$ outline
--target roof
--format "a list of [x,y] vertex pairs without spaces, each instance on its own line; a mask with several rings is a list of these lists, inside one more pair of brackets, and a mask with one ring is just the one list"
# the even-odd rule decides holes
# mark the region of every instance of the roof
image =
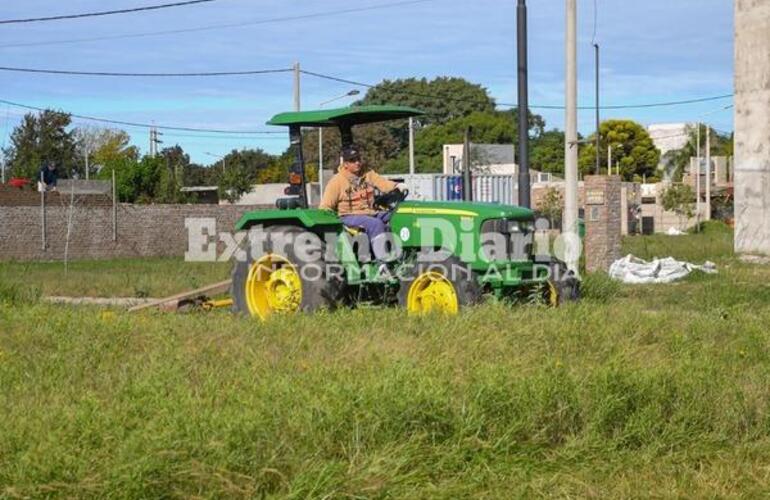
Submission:
[[286,126],[293,125],[318,127],[337,126],[341,124],[355,125],[399,119],[422,115],[423,112],[415,108],[403,106],[381,105],[366,105],[364,106],[353,106],[342,108],[280,113],[267,122],[268,125],[281,125]]

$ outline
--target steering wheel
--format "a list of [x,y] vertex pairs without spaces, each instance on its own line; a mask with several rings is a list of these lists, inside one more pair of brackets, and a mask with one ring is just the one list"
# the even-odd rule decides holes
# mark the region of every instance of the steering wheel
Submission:
[[409,193],[408,189],[400,190],[396,188],[389,192],[377,194],[374,198],[374,204],[376,207],[384,209],[388,211],[395,211],[399,204],[406,199]]

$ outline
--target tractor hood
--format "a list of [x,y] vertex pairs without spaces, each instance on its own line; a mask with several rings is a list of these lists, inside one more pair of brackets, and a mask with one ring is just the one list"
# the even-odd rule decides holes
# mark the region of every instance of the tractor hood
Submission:
[[447,216],[476,217],[483,219],[490,219],[505,218],[515,220],[533,220],[534,214],[532,210],[522,207],[511,205],[505,205],[497,203],[454,201],[405,201],[399,205],[396,213],[406,215]]

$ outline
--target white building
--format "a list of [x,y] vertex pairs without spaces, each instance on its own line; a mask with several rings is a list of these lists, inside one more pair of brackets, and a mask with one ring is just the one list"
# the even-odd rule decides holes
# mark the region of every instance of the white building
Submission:
[[[471,144],[471,170],[476,174],[505,175],[518,176],[518,166],[515,162],[514,145],[488,144]],[[462,171],[463,155],[463,144],[448,144],[443,146],[443,175],[460,175]],[[557,179],[549,173],[540,172],[530,169],[531,183],[550,182]]]

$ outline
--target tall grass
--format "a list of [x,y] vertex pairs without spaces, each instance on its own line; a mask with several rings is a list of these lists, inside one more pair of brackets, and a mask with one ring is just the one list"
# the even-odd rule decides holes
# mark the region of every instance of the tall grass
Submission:
[[0,497],[280,497],[295,498],[444,497],[681,497],[764,496],[770,487],[767,457],[770,453],[770,343],[766,332],[770,316],[770,269],[720,260],[720,275],[697,276],[676,284],[645,287],[621,286],[597,276],[588,300],[558,309],[488,304],[452,317],[410,317],[399,309],[353,310],[279,318],[264,324],[223,312],[177,315],[157,313],[137,315],[92,308],[67,308],[37,303],[0,303]]

